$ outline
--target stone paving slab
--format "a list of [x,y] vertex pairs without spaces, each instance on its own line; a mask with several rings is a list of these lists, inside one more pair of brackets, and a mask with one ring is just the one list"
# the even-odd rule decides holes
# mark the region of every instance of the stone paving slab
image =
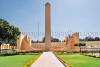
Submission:
[[57,58],[52,52],[43,52],[43,54],[30,66],[33,67],[65,67]]

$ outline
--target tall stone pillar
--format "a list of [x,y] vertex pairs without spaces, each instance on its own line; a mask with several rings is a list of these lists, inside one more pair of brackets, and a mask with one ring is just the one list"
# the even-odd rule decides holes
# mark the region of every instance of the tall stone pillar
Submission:
[[46,3],[45,6],[45,50],[48,51],[49,51],[49,49],[51,45],[51,22],[50,24],[51,20],[50,11],[50,5],[51,7],[50,3]]

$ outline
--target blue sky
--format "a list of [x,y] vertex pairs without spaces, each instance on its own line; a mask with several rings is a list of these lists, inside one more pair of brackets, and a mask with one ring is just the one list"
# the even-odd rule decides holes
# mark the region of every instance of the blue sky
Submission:
[[[51,4],[51,22],[52,32],[70,32],[68,31],[75,32],[100,32],[100,0],[0,0],[0,18],[6,19],[6,20],[10,22],[11,25],[15,25],[15,26],[19,27],[21,32],[38,32],[38,25],[39,27],[39,32],[44,32],[45,26],[44,28],[45,24],[45,6],[44,6],[46,2],[50,2]],[[37,38],[37,36],[30,36],[32,39],[36,40]],[[40,34],[39,39],[40,39],[44,36],[42,36]],[[59,37],[59,38],[64,39],[63,37]],[[53,37],[57,37],[59,36],[55,36]]]

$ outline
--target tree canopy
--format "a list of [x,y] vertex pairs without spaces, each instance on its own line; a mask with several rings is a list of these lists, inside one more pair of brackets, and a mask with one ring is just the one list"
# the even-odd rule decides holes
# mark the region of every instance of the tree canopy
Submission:
[[82,39],[79,40],[81,41],[100,41],[100,37],[93,37],[87,36],[89,37],[86,37]]
[[[51,37],[51,42],[60,42],[60,40],[56,38]],[[45,38],[44,36],[42,42],[45,42]]]
[[75,46],[80,46],[78,47],[82,46],[85,46],[87,44],[83,43],[76,43]]
[[11,45],[16,45],[17,39],[17,37],[20,33],[19,28],[18,28],[14,26],[9,24],[10,23],[3,19],[0,19],[0,41],[4,42],[5,43],[9,43]]

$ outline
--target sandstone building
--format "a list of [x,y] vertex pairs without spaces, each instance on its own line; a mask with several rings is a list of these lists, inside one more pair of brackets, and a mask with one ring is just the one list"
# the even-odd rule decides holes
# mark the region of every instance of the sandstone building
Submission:
[[[75,43],[79,43],[79,34],[77,33],[73,33],[75,34],[70,35],[67,37],[65,42],[51,42],[51,45],[49,47],[51,51],[60,51],[73,50],[79,50],[79,47],[74,46]],[[31,43],[31,39],[27,36],[20,35],[18,36],[17,45],[17,49],[20,50],[27,50],[25,51],[30,50],[28,51],[33,50],[43,50],[41,51],[45,50],[46,47],[44,46],[47,44],[43,43]]]

